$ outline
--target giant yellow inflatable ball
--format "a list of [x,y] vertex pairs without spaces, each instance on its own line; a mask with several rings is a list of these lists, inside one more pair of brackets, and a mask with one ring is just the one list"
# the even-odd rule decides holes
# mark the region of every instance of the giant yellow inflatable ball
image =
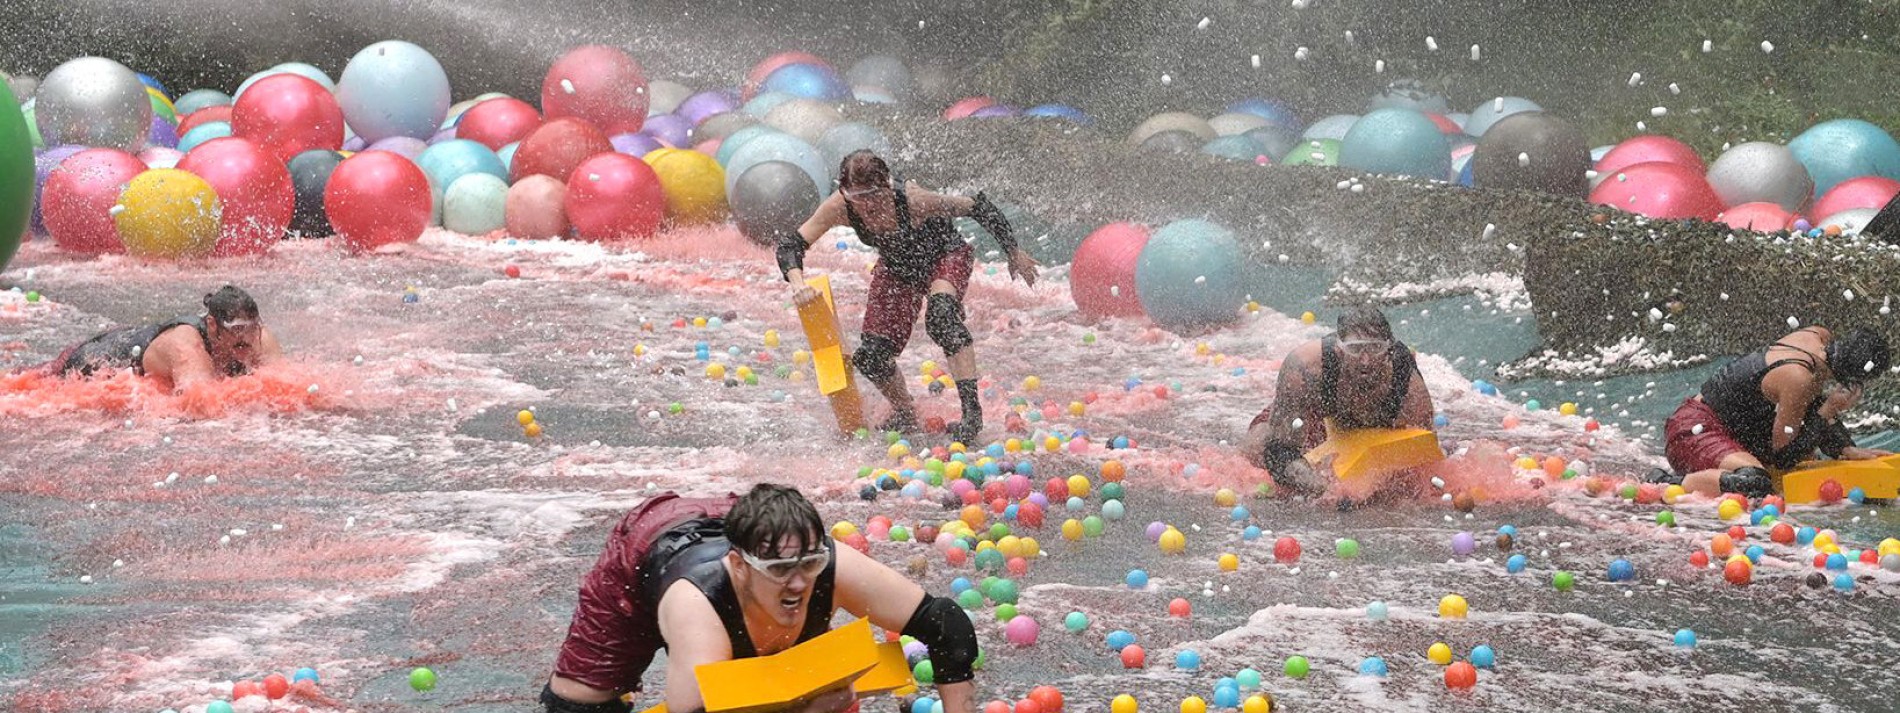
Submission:
[[119,202],[113,209],[113,219],[128,254],[138,257],[174,259],[209,256],[216,245],[220,231],[221,208],[215,189],[200,177],[181,169],[168,168],[144,171],[133,178],[122,191]]
[[721,222],[727,217],[728,205],[725,188],[725,172],[712,156],[686,149],[660,148],[647,153],[642,157],[657,174],[666,198],[668,220],[677,225],[694,225]]

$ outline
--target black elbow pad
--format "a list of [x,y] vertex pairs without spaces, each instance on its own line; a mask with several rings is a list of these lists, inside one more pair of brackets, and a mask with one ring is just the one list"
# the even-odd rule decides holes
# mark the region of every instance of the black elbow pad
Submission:
[[1277,476],[1281,474],[1284,467],[1295,460],[1303,459],[1304,455],[1299,448],[1290,444],[1281,442],[1270,442],[1265,446],[1262,458],[1263,463],[1269,471]]
[[795,231],[789,231],[779,235],[776,241],[775,255],[782,278],[789,280],[789,272],[794,269],[803,270],[803,257],[809,246],[800,234]]
[[902,633],[913,637],[926,645],[933,670],[935,682],[939,684],[967,682],[974,677],[974,664],[978,654],[978,641],[973,625],[963,610],[950,600],[926,595],[906,624]]
[[970,217],[996,240],[1003,254],[1007,256],[1015,251],[1017,246],[1012,227],[1001,211],[987,197],[984,193],[979,192],[974,198]]

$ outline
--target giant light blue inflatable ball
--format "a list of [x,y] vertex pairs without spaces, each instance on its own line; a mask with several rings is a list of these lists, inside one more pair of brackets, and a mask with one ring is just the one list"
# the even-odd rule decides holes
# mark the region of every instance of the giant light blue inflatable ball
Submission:
[[1094,122],[1087,114],[1076,108],[1062,104],[1042,104],[1022,111],[1022,116],[1032,118],[1057,119],[1064,120],[1080,126],[1090,126]]
[[1244,134],[1218,137],[1202,145],[1200,152],[1229,160],[1250,162],[1266,154],[1266,150],[1254,139]]
[[228,122],[216,121],[201,124],[193,128],[179,139],[176,149],[183,153],[188,153],[199,145],[217,138],[232,136],[234,131]]
[[1270,123],[1292,132],[1300,132],[1301,124],[1296,114],[1286,104],[1274,100],[1254,97],[1238,100],[1228,105],[1224,111],[1251,114],[1264,118]]
[[512,173],[512,164],[514,156],[519,147],[520,141],[507,143],[497,151],[497,156],[501,161],[508,172]]
[[1342,114],[1337,114],[1325,117],[1308,126],[1301,134],[1301,138],[1310,140],[1321,139],[1343,140],[1346,135],[1359,120],[1360,115]]
[[507,180],[508,168],[498,155],[479,142],[463,139],[452,139],[429,146],[421,152],[416,161],[436,190],[445,191],[463,177],[470,174],[483,173]]
[[771,72],[761,84],[761,91],[786,93],[796,97],[830,102],[843,101],[852,97],[851,89],[832,69],[805,63],[795,63],[785,65]]
[[755,165],[770,161],[782,161],[798,166],[810,176],[821,197],[830,194],[832,185],[829,171],[817,149],[809,144],[790,134],[777,133],[757,137],[749,141],[732,155],[725,172],[727,192],[731,193],[738,178]]
[[[262,79],[279,74],[293,74],[304,77],[316,82],[327,90],[334,92],[337,84],[329,75],[313,65],[299,62],[289,62],[280,64],[254,74],[245,79],[231,97],[230,103],[235,103],[236,98],[241,96],[251,86]],[[179,109],[182,117],[185,113],[179,105],[175,104]]]
[[1859,119],[1838,119],[1815,124],[1788,143],[1787,147],[1807,170],[1815,185],[1814,195],[1820,196],[1839,183],[1850,178],[1871,175],[1900,180],[1900,143],[1878,126]]
[[1154,232],[1138,257],[1135,273],[1137,295],[1145,311],[1154,322],[1167,329],[1180,330],[1228,323],[1236,319],[1244,299],[1241,249],[1232,232],[1209,221],[1189,219],[1172,222]]
[[732,133],[721,144],[715,154],[715,160],[723,167],[729,167],[731,158],[739,149],[753,140],[767,135],[784,133],[776,128],[762,123],[749,126]]
[[1444,135],[1430,118],[1415,110],[1391,108],[1371,112],[1360,119],[1342,140],[1339,165],[1361,171],[1438,179],[1449,174],[1450,164],[1449,147]]
[[1517,113],[1543,110],[1540,106],[1534,102],[1520,97],[1496,97],[1481,104],[1473,109],[1463,126],[1466,134],[1475,137],[1482,137],[1492,125],[1506,117]]
[[202,109],[213,106],[230,106],[233,102],[232,97],[220,91],[211,89],[197,89],[189,92],[174,102],[175,110],[179,117],[184,117]]
[[740,109],[743,113],[762,119],[773,109],[784,103],[799,98],[793,95],[783,92],[767,91],[755,95],[752,99],[745,102]]
[[452,103],[449,79],[440,63],[426,50],[411,43],[393,40],[375,43],[358,52],[346,66],[336,86],[336,97],[347,123],[369,143],[393,136],[404,136],[426,140],[436,133]]
[[477,172],[464,175],[450,184],[444,195],[442,212],[444,227],[452,231],[470,235],[479,235],[504,228],[505,222],[505,207],[508,185],[504,179],[487,173]]

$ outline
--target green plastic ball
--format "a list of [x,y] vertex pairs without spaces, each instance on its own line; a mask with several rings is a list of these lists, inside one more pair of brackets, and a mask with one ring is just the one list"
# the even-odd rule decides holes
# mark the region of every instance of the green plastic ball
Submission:
[[921,684],[928,685],[934,684],[934,668],[931,661],[927,659],[919,661],[913,669],[913,676],[916,681]]
[[1066,615],[1064,622],[1065,628],[1071,633],[1078,633],[1086,629],[1090,623],[1086,614],[1078,611],[1072,611]]
[[1356,540],[1349,538],[1342,538],[1336,544],[1336,552],[1338,557],[1342,559],[1353,559],[1359,556],[1360,552],[1360,545]]
[[1287,676],[1297,679],[1302,679],[1306,677],[1310,671],[1310,662],[1303,656],[1296,655],[1288,658],[1284,665],[1284,671]]
[[29,291],[25,293],[25,298],[28,303],[36,303],[40,301],[41,295],[36,291]]
[[888,534],[890,539],[895,542],[906,542],[910,540],[910,531],[905,527],[900,525],[892,527]]
[[1101,496],[1103,500],[1121,500],[1125,499],[1125,489],[1121,482],[1110,482],[1102,485],[1099,490]]
[[1085,537],[1098,537],[1102,535],[1104,526],[1103,521],[1099,516],[1091,515],[1085,518],[1082,523]]
[[1655,517],[1657,524],[1666,527],[1672,527],[1676,526],[1676,521],[1675,514],[1671,511],[1659,511]]
[[1559,570],[1553,574],[1552,583],[1555,589],[1561,592],[1568,592],[1574,587],[1575,577],[1571,572]]
[[682,413],[684,409],[683,404],[679,402],[673,402],[669,404],[668,409],[669,413],[676,415]]
[[230,703],[223,701],[214,701],[206,705],[206,713],[234,713],[234,708]]
[[897,431],[888,431],[884,434],[886,445],[894,445],[903,438],[902,433]]
[[1092,344],[1096,343],[1097,339],[1096,335],[1091,332],[1084,335],[1082,340],[1084,344]]
[[873,468],[869,466],[861,466],[857,472],[857,478],[866,478],[871,476],[875,472]]
[[1011,534],[1010,528],[1005,524],[999,522],[991,525],[988,534],[988,539],[993,540],[998,540]]
[[1624,484],[1618,491],[1619,497],[1626,500],[1634,500],[1638,494],[1638,487],[1634,484]]
[[419,667],[412,670],[409,675],[409,684],[415,691],[424,692],[434,689],[437,683],[437,675],[431,670],[425,667]]
[[1012,619],[1017,615],[1017,605],[1005,603],[997,606],[994,611],[995,618],[1000,623],[1006,623]]
[[984,601],[983,595],[973,588],[965,590],[957,595],[957,603],[963,608],[967,610],[973,610],[983,605]]
[[[990,599],[1000,604],[1014,605],[1019,599],[1019,589],[1017,584],[1014,580],[1006,579],[1000,579],[989,588]],[[1002,620],[1007,621],[1007,616]]]
[[1257,499],[1268,499],[1273,497],[1275,491],[1272,484],[1263,482],[1257,485],[1253,496]]

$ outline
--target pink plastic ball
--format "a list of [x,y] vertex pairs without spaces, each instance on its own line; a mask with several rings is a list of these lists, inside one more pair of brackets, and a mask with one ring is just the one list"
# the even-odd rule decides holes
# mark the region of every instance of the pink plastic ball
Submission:
[[1040,632],[1040,626],[1032,617],[1019,614],[1008,622],[1005,626],[1006,639],[1012,644],[1018,646],[1030,646],[1036,642]]

